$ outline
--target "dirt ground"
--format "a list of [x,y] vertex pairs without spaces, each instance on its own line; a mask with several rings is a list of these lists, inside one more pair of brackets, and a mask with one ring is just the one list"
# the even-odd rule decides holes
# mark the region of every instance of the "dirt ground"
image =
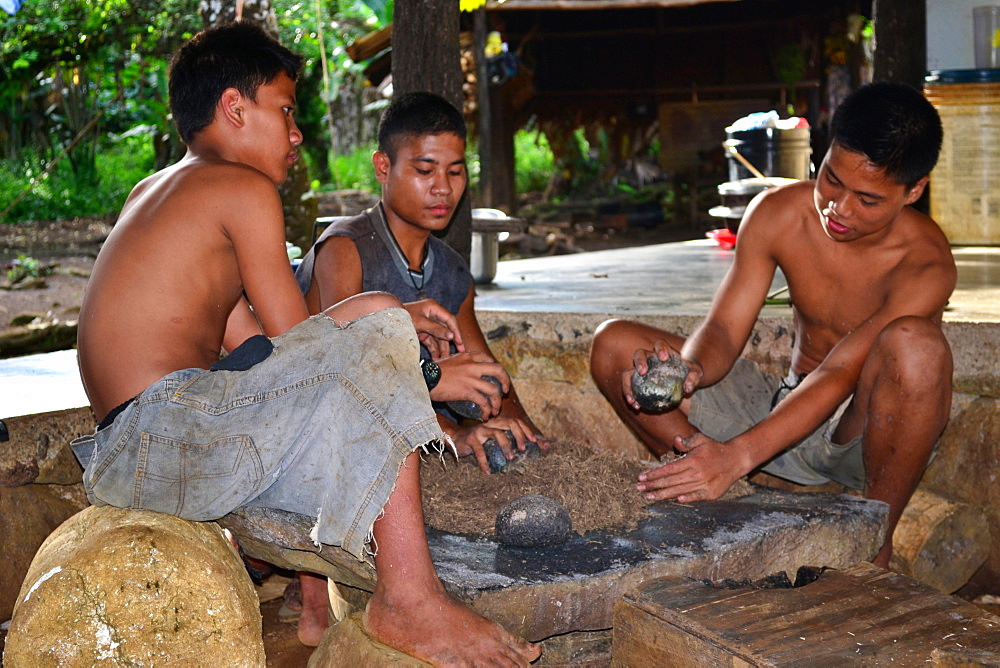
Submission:
[[[12,320],[26,316],[37,316],[69,321],[76,319],[90,273],[100,247],[113,227],[110,218],[78,218],[64,221],[48,221],[13,224],[0,224],[0,329],[9,326]],[[598,223],[549,222],[532,226],[529,234],[520,235],[501,245],[501,257],[512,258],[643,245],[696,237],[699,233],[686,227],[661,226],[657,228],[623,228],[603,227]],[[20,255],[36,259],[44,276],[35,281],[23,281],[12,286],[8,284],[7,274]]]
[[[64,321],[76,319],[90,273],[101,245],[112,228],[106,220],[97,218],[82,219],[12,225],[0,223],[0,288],[13,287],[0,290],[0,328],[8,326],[14,318],[24,315],[50,316]],[[8,271],[21,255],[38,260],[41,275],[38,281],[23,281],[10,286],[8,280]]]

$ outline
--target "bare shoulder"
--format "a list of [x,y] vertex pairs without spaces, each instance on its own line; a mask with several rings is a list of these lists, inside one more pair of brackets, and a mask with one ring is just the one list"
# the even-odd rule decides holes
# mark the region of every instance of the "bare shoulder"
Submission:
[[320,246],[316,248],[311,283],[306,295],[306,301],[311,313],[318,312],[363,291],[363,268],[358,250],[354,241],[348,237],[330,236],[324,240]]
[[357,246],[352,238],[340,236],[330,236],[316,249],[313,273],[315,281],[325,282],[332,286],[338,282],[350,286],[351,295],[361,291],[363,276],[363,267]]
[[209,221],[222,223],[233,214],[259,211],[263,207],[273,213],[275,205],[280,213],[280,198],[275,188],[265,175],[250,167],[236,163],[187,158],[146,178],[134,187],[124,205],[116,228],[143,228],[155,222],[157,227],[180,225],[196,228],[203,234]]
[[953,289],[957,278],[957,270],[949,241],[939,225],[928,216],[907,206],[900,214],[897,238],[902,248],[900,268],[904,270],[904,274],[922,274],[930,281],[939,282]]
[[277,204],[280,208],[280,197],[276,188],[269,178],[261,172],[246,165],[230,162],[203,162],[194,164],[178,175],[178,192],[185,191],[192,197],[200,198],[206,205],[235,205],[239,211],[253,215],[255,206],[271,204]]
[[323,243],[316,249],[316,257],[329,261],[341,262],[347,260],[360,259],[360,257],[355,241],[349,237],[343,236],[331,236],[321,242]]
[[801,181],[771,188],[760,193],[750,202],[740,223],[737,248],[738,253],[742,248],[750,251],[774,254],[788,245],[788,240],[799,234],[815,210],[813,203],[813,181]]

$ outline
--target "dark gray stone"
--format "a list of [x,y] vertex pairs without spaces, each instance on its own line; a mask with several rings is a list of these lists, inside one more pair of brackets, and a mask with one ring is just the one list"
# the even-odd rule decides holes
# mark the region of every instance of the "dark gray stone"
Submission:
[[678,355],[671,354],[667,361],[662,361],[655,355],[647,358],[647,371],[644,375],[634,371],[631,381],[632,393],[640,407],[646,411],[656,413],[664,412],[678,406],[683,396],[683,381],[688,372],[688,367]]
[[508,546],[530,548],[556,545],[565,542],[572,532],[572,521],[566,509],[556,501],[546,496],[535,494],[529,494],[517,498],[503,506],[498,513],[495,524],[495,531],[498,542]]
[[[482,413],[480,407],[472,401],[449,401],[446,405],[456,413],[465,418],[477,420],[482,420]],[[482,378],[494,384],[501,393],[503,392],[501,383],[497,378],[490,376],[482,376]]]

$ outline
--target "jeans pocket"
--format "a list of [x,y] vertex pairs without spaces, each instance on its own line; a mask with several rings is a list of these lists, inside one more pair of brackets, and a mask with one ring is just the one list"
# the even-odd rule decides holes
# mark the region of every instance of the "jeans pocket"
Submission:
[[228,436],[203,444],[189,443],[143,432],[140,443],[134,500],[134,507],[172,514],[186,519],[199,521],[216,519],[243,505],[258,494],[264,471],[258,450],[252,438],[247,435]]
[[96,446],[96,441],[93,435],[89,435],[80,437],[71,441],[70,446],[74,454],[82,467],[86,469],[94,457]]

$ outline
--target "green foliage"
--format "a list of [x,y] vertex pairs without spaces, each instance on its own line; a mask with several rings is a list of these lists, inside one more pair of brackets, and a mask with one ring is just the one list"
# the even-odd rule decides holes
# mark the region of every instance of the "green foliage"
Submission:
[[29,193],[9,212],[3,222],[9,223],[27,220],[51,220],[93,215],[103,215],[119,210],[134,185],[154,171],[154,152],[148,134],[124,138],[111,144],[96,156],[95,169],[97,178],[95,183],[82,184],[68,163],[61,162],[46,176],[42,176],[45,161],[36,153],[27,150],[15,159],[0,160],[0,202],[12,202],[27,189]]
[[375,193],[380,193],[380,185],[376,179],[371,157],[377,145],[373,142],[359,147],[349,154],[333,156],[330,166],[334,184],[339,184],[339,189],[357,189]]
[[[26,3],[14,17],[0,12],[0,168],[0,204],[6,206],[30,187],[30,192],[1,222],[70,216],[114,213],[137,180],[177,159],[182,148],[169,117],[167,102],[167,63],[178,46],[203,26],[197,0],[63,0]],[[353,63],[346,55],[346,45],[391,21],[393,0],[274,0],[280,40],[307,58],[298,93],[300,108],[296,113],[307,143],[302,147],[308,163],[326,175],[331,162],[343,163],[344,187],[375,187],[367,146],[333,161],[327,158],[330,142],[328,102],[359,100],[365,63]],[[78,141],[45,178],[41,172],[79,136]],[[320,26],[327,56],[328,78],[325,86],[321,62]],[[112,138],[125,137],[127,148]],[[342,116],[334,103],[334,120]]]
[[[343,188],[351,187],[345,182],[339,182],[329,170],[333,163],[355,148],[354,142],[343,143],[340,137],[331,137],[328,113],[332,108],[335,119],[345,102],[361,99],[361,89],[367,85],[363,73],[368,61],[354,63],[347,54],[346,47],[360,37],[384,26],[392,20],[392,0],[321,0],[305,3],[294,0],[275,0],[274,5],[278,20],[279,36],[282,42],[305,57],[305,65],[297,87],[299,105],[296,111],[296,119],[305,139],[301,150],[309,156],[309,165],[322,168],[323,179],[329,178]],[[322,37],[326,52],[328,78],[324,86],[319,24],[317,18],[317,9],[322,13]],[[327,151],[330,146],[338,157],[327,160]]]
[[522,193],[545,190],[555,169],[553,154],[544,133],[538,130],[520,130],[514,135],[515,155],[515,185],[518,193]]
[[44,273],[51,273],[49,272],[44,272],[38,261],[34,258],[20,253],[10,264],[11,266],[6,275],[8,283],[12,285],[28,278],[38,278]]
[[[165,56],[196,29],[200,21],[194,0],[70,0],[58,2],[27,2],[16,15],[0,17],[0,103],[11,112],[0,122],[0,155],[12,157],[27,146],[52,158],[86,127],[102,110],[101,123],[111,132],[122,132],[139,116],[149,123],[158,109],[148,105],[165,100],[160,80],[165,70]],[[70,154],[70,161],[78,171],[92,173],[99,128],[95,128]],[[148,71],[158,72],[160,76],[144,77]]]

